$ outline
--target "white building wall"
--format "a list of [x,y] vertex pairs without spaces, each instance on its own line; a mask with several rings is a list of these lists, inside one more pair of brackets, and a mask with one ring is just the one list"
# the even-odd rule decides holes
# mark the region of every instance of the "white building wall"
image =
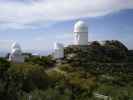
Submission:
[[21,55],[17,55],[13,56],[15,55],[10,55],[9,57],[9,61],[11,61],[15,63],[23,63],[24,61],[24,59],[25,57]]
[[79,32],[75,33],[75,44],[78,45],[88,45],[88,33],[86,32],[84,33]]
[[54,52],[54,58],[57,59],[65,57],[64,56],[64,50],[62,49],[56,49]]
[[55,43],[54,46],[54,51],[53,56],[55,59],[59,59],[64,57],[64,48],[63,44],[59,43]]

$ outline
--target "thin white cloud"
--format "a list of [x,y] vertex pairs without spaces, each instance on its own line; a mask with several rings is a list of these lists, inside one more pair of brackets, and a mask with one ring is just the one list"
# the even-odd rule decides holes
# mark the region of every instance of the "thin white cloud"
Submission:
[[7,0],[7,2],[0,2],[0,26],[3,24],[7,24],[9,27],[14,28],[18,28],[22,27],[24,28],[29,27],[26,25],[35,22],[42,22],[57,21],[68,20],[77,19],[83,17],[94,17],[107,15],[107,14],[115,12],[126,9],[133,9],[133,0],[70,0],[40,0],[37,2],[38,0],[31,0],[29,1],[34,1],[29,3],[15,2],[18,0],[14,0],[14,2],[12,2]]

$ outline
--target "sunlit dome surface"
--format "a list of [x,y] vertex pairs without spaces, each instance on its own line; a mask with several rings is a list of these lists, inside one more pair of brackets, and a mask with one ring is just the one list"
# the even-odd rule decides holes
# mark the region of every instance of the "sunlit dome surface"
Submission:
[[11,47],[11,49],[17,49],[21,50],[21,48],[19,44],[15,42],[14,42]]
[[85,22],[80,20],[79,22],[78,20],[74,26],[74,32],[88,32],[88,26]]
[[15,63],[23,63],[25,58],[23,55],[22,50],[21,52],[21,48],[19,44],[15,42],[15,43],[12,44],[11,48],[11,52],[9,57],[9,61],[11,61]]
[[20,55],[21,54],[21,50],[17,48],[15,49],[13,49],[11,53],[11,54]]

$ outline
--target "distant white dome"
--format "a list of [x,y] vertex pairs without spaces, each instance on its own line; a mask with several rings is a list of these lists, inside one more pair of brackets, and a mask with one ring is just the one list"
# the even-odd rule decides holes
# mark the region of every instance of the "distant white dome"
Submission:
[[55,51],[57,49],[63,49],[64,48],[63,44],[59,43],[55,43],[54,46]]
[[64,57],[64,48],[63,44],[59,43],[55,43],[54,45],[54,49],[53,56],[55,59],[59,59]]
[[12,50],[11,54],[14,55],[21,55],[21,53],[22,53],[20,49],[16,48],[17,49],[12,49]]
[[79,22],[78,20],[74,26],[74,30],[75,34],[77,32],[88,32],[88,28],[87,24],[83,21],[80,20]]
[[104,46],[106,43],[106,41],[99,41],[100,45]]
[[19,44],[15,42],[15,43],[12,44],[11,48],[11,52],[9,57],[9,61],[11,61],[15,63],[23,63],[25,58],[22,54],[21,48]]
[[11,49],[20,49],[21,51],[21,48],[19,44],[15,42],[14,42],[11,47]]

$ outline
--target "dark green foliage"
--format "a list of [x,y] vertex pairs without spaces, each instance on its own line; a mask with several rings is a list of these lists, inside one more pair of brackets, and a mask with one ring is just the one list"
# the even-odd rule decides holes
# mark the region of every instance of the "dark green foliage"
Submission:
[[53,83],[54,84],[57,82],[61,81],[59,80],[64,80],[64,75],[63,75],[60,73],[56,71],[52,71],[48,72],[48,75],[50,79]]
[[30,93],[26,96],[21,97],[20,100],[28,100],[30,97],[30,100],[70,100],[71,95],[71,91],[67,90],[67,89],[62,92],[64,93],[60,93],[60,91],[56,88],[49,88],[45,91],[39,90],[35,90]]
[[105,46],[114,46],[119,48],[124,51],[128,51],[128,48],[123,44],[119,41],[117,40],[113,40],[111,41],[105,41]]
[[0,78],[3,79],[5,78],[5,75],[7,71],[10,66],[10,63],[6,60],[2,58],[0,58]]
[[8,80],[8,72],[7,72],[10,67],[10,63],[6,60],[2,58],[0,58],[0,98],[4,100],[5,99],[6,99],[7,90]]
[[[66,70],[67,72],[71,72],[74,70],[72,69],[77,69],[82,68],[86,74],[88,72],[97,77],[97,91],[102,94],[111,96],[113,100],[132,100],[133,96],[131,93],[132,90],[128,88],[130,88],[133,87],[133,76],[132,78],[133,72],[132,54],[131,50],[130,53],[128,50],[121,42],[112,40],[113,41],[105,41],[104,46],[103,44],[101,45],[96,41],[92,42],[89,46],[78,46],[73,45],[65,48],[65,61],[71,65],[69,68],[65,66],[59,68],[62,70]],[[72,80],[73,78],[72,83],[74,80],[77,84],[78,82],[77,80],[76,82],[73,76]],[[118,91],[115,91],[116,88],[118,88]],[[80,82],[83,79],[79,79]],[[130,55],[130,59],[129,57]]]
[[19,97],[25,92],[29,92],[37,88],[39,89],[43,89],[47,88],[47,87],[49,84],[49,79],[47,75],[44,70],[44,68],[36,65],[26,64],[11,64],[11,66],[10,67],[10,63],[5,60],[1,59],[3,60],[0,60],[1,69],[3,77],[0,77],[0,96],[1,100],[18,100]]
[[10,78],[11,82],[13,82],[17,85],[22,87],[21,88],[22,90],[27,92],[31,91],[36,88],[40,88],[42,89],[46,87],[47,87],[48,83],[48,77],[45,72],[43,68],[44,67],[36,66],[38,65],[24,64],[14,64],[8,71]]
[[61,70],[69,73],[70,72],[75,72],[76,70],[77,69],[68,64],[60,64],[62,65],[58,65],[58,68]]
[[100,45],[97,41],[92,42],[89,46],[87,45],[85,46],[73,45],[65,48],[65,60],[72,64],[73,65],[78,66],[80,65],[81,67],[83,63],[84,64],[90,62],[110,62],[108,63],[115,62],[126,62],[127,60],[128,49],[120,42],[118,41],[106,41],[104,45]]
[[[30,54],[23,54],[30,56],[26,59],[26,63],[20,64],[16,64],[8,62],[4,59],[0,58],[0,99],[3,100],[102,100],[94,97],[94,93],[97,93],[109,96],[114,100],[133,100],[133,70],[132,55],[132,51],[128,51],[124,45],[118,41],[112,41],[107,41],[102,45],[96,41],[92,42],[89,46],[70,46],[65,49],[65,58],[59,61],[62,63],[57,63],[53,60],[51,56],[47,56],[41,57],[33,56]],[[130,60],[129,58],[130,55]]]
[[35,56],[30,56],[30,57],[26,59],[26,62],[34,64],[37,64],[44,67],[45,68],[53,67],[55,63],[55,62],[52,58],[51,56],[41,56],[43,57]]
[[128,62],[132,63],[133,61],[133,50],[129,50],[128,53]]

